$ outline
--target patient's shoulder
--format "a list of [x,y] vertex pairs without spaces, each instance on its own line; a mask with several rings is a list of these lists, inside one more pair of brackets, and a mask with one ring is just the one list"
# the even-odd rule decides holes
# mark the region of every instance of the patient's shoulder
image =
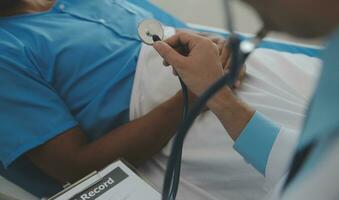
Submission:
[[0,68],[3,70],[20,71],[24,70],[24,71],[36,74],[38,74],[38,72],[33,61],[33,57],[29,50],[22,41],[9,32],[1,28],[0,29]]
[[4,29],[0,27],[0,55],[9,55],[12,53],[17,53],[21,52],[24,53],[25,47],[24,43],[18,38],[13,34],[5,29]]

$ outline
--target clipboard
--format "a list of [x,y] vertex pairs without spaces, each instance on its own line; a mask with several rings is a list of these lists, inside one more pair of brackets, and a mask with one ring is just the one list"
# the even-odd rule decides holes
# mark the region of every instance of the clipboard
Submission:
[[71,185],[67,185],[64,190],[49,198],[48,200],[117,200],[141,200],[139,199],[157,200],[161,199],[160,193],[152,186],[146,181],[144,177],[139,176],[135,169],[133,169],[126,161],[118,160],[100,171],[96,171],[88,175],[82,179]]

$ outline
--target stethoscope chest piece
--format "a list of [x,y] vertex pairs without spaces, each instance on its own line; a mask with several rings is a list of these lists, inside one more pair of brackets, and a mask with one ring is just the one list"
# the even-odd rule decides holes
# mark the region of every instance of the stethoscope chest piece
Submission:
[[163,40],[164,36],[164,30],[163,26],[159,21],[151,19],[146,19],[139,24],[138,29],[138,34],[140,38],[145,44],[152,45],[154,44],[154,37],[152,36],[157,36],[161,39],[159,40]]

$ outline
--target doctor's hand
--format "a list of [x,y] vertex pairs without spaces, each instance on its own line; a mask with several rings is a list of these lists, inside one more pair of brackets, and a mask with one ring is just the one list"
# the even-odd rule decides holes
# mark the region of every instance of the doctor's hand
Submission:
[[222,63],[219,56],[219,49],[213,42],[205,37],[190,33],[184,32],[177,32],[177,34],[163,42],[155,42],[154,47],[167,63],[171,65],[184,81],[192,92],[198,96],[202,94],[207,88],[224,74]]
[[[195,34],[201,36],[210,40],[217,46],[219,53],[219,58],[222,64],[223,69],[225,74],[229,72],[230,63],[231,59],[231,54],[229,49],[228,42],[225,38],[216,34],[205,33],[201,32],[193,32],[190,30],[177,30],[178,35],[182,32],[186,32],[191,34]],[[237,79],[234,85],[234,89],[240,88],[242,82],[246,75],[246,66],[244,65],[241,70]],[[173,48],[182,55],[187,56],[189,52],[189,50],[184,46],[177,46]],[[166,66],[170,66],[170,65],[165,59],[163,63]],[[177,74],[175,70],[174,69],[173,72],[176,76]]]
[[[167,63],[171,65],[193,93],[199,96],[212,84],[224,74],[223,65],[220,59],[218,48],[212,41],[204,37],[194,34],[183,32],[178,32],[177,34],[163,42],[159,41],[154,44],[154,47]],[[216,94],[207,104],[207,105],[217,116],[231,137],[235,140],[237,139],[241,132],[253,115],[255,111],[249,107],[237,98],[235,96],[229,87],[226,86]],[[175,49],[184,50],[182,52]]]
[[[213,35],[209,34],[199,33],[199,35],[206,37],[212,41],[216,44],[219,50],[219,57],[223,67],[225,73],[228,73],[229,71],[230,63],[231,59],[231,55],[230,50],[228,45],[228,41],[226,40],[222,37],[217,35]],[[235,89],[240,88],[242,82],[246,75],[246,66],[244,65],[241,70],[239,74],[238,78],[235,83],[234,86]]]

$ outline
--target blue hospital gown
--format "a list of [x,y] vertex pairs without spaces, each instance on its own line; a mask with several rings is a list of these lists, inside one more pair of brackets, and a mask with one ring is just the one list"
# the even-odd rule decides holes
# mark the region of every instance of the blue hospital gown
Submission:
[[[80,126],[91,142],[111,130],[129,121],[129,105],[135,70],[141,43],[137,35],[137,25],[141,20],[152,17],[151,13],[127,1],[115,0],[57,0],[53,8],[47,12],[0,18],[0,149],[0,174],[11,181],[38,196],[49,196],[61,190],[62,186],[43,173],[21,156],[25,153],[75,126]],[[149,8],[156,9],[149,4],[145,3]]]

